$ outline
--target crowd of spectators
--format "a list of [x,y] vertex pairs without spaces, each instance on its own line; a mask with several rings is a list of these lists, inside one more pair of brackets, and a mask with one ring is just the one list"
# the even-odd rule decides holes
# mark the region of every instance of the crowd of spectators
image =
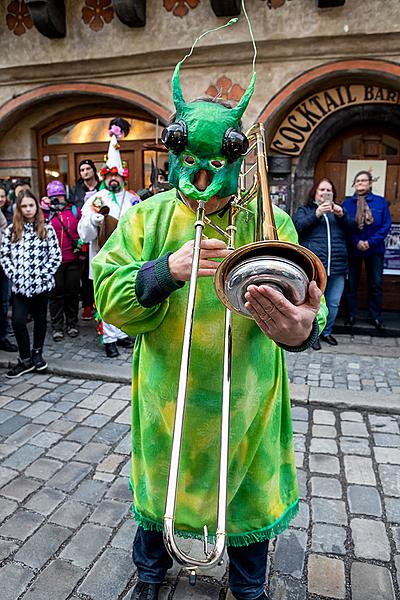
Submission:
[[[79,162],[77,183],[68,196],[65,184],[57,180],[50,181],[47,186],[47,194],[38,201],[26,181],[16,180],[10,188],[0,183],[0,243],[2,238],[0,277],[0,350],[19,353],[18,364],[10,372],[12,377],[32,369],[41,370],[47,366],[42,354],[49,305],[53,341],[62,341],[65,335],[73,338],[79,335],[79,318],[90,321],[95,315],[93,285],[89,276],[90,264],[88,248],[79,238],[79,228],[84,202],[99,191],[101,182],[93,160],[86,159]],[[384,240],[389,231],[391,222],[388,204],[384,198],[372,192],[372,175],[367,171],[360,171],[353,180],[354,194],[339,203],[334,183],[328,178],[322,178],[314,183],[304,204],[298,208],[293,217],[300,243],[314,252],[324,264],[327,274],[325,298],[329,313],[325,328],[312,347],[319,351],[322,342],[334,346],[338,343],[332,331],[344,293],[346,302],[348,327],[353,328],[357,318],[357,297],[363,261],[367,275],[368,309],[369,321],[378,329],[382,328],[382,291]],[[151,189],[138,190],[138,195],[142,201],[157,191],[168,189],[167,174],[160,168],[152,174]],[[12,325],[17,345],[10,340],[10,329],[8,319],[10,300],[12,308]],[[34,320],[33,345],[31,349],[26,322]],[[118,350],[105,343],[107,356],[118,356]]]

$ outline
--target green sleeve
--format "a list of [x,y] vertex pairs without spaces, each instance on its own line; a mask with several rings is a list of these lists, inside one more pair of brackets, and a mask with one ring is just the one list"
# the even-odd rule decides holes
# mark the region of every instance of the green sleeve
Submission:
[[[136,211],[134,207],[122,216],[117,228],[97,255],[92,262],[93,277],[96,307],[103,320],[108,323],[112,324],[132,336],[154,330],[159,327],[165,316],[169,306],[168,298],[159,304],[149,308],[145,308],[139,303],[136,293],[136,279],[138,271],[151,257],[144,255],[150,251],[144,251],[144,239],[145,235],[144,216],[143,212]],[[149,232],[146,231],[147,249],[149,246]]]
[[[274,209],[274,213],[279,239],[283,241],[287,241],[298,244],[298,235],[291,218],[287,213],[279,209]],[[319,310],[316,316],[319,328],[319,333],[321,333],[325,327],[328,311],[324,296],[322,296]]]

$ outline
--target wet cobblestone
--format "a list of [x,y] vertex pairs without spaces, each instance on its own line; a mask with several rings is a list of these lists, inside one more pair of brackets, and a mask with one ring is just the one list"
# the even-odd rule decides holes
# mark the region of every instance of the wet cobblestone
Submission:
[[[0,395],[3,420],[0,431],[0,584],[8,600],[44,600],[51,589],[53,600],[128,600],[136,578],[130,555],[135,526],[130,514],[130,493],[128,488],[130,447],[129,386],[110,382],[105,383],[77,378],[30,374],[13,383],[0,378]],[[331,408],[325,409],[299,405],[293,408],[296,454],[301,502],[299,513],[287,531],[270,544],[268,579],[271,599],[322,600],[333,597],[348,600],[365,600],[365,582],[369,582],[368,600],[399,598],[400,540],[400,483],[399,416]],[[161,594],[161,600],[233,600],[226,586],[226,564],[200,576],[196,588],[189,587],[186,573],[175,566],[168,576]],[[383,360],[389,378],[388,359],[367,357],[369,371],[362,358],[309,352],[300,359],[289,357],[298,372],[306,368],[316,386],[335,378],[325,365],[325,360],[346,368],[343,378],[359,369],[371,380],[378,361]],[[191,541],[193,551],[199,552],[198,543]]]

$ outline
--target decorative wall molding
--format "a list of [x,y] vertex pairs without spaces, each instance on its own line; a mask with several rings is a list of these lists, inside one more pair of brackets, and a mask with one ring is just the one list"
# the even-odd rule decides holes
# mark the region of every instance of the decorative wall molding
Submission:
[[241,11],[241,0],[210,0],[211,5],[212,9],[217,17],[229,17],[236,16],[240,15]]
[[144,27],[146,23],[146,0],[112,0],[113,7],[120,21],[130,27]]
[[238,102],[241,98],[245,90],[237,83],[233,84],[232,80],[225,76],[221,76],[215,84],[209,86],[209,87],[206,91],[206,95],[213,97],[217,97],[221,98],[225,100],[232,100]]
[[13,0],[8,4],[7,8],[6,21],[8,29],[14,33],[15,35],[20,36],[26,33],[27,29],[31,29],[33,27],[33,23],[31,15],[27,6],[26,5],[24,0]]
[[114,11],[111,0],[85,0],[85,4],[82,9],[82,19],[84,23],[90,27],[93,31],[97,32],[102,30],[105,24],[110,24],[114,16]]
[[34,25],[39,32],[50,39],[64,38],[66,34],[65,9],[64,0],[25,0],[27,6],[30,12]]
[[200,2],[200,0],[163,0],[163,5],[166,10],[173,13],[174,16],[183,17],[187,15],[190,10],[196,8]]
[[345,4],[346,0],[317,0],[317,7],[320,8],[329,8],[342,6]]

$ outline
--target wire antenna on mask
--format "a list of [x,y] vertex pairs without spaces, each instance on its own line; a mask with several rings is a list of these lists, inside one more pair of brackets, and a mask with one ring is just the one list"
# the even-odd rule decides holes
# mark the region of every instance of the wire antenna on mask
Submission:
[[[236,17],[231,19],[226,23],[218,27],[205,31],[201,35],[197,37],[192,45],[190,50],[183,58],[180,62],[181,64],[189,58],[192,54],[198,42],[209,34],[220,30],[230,26],[237,23],[239,19]],[[253,74],[255,71],[255,66],[257,54],[257,50],[254,36],[250,20],[248,16],[247,11],[245,5],[245,0],[242,0],[242,7],[248,27],[253,47],[253,59],[252,64]]]

